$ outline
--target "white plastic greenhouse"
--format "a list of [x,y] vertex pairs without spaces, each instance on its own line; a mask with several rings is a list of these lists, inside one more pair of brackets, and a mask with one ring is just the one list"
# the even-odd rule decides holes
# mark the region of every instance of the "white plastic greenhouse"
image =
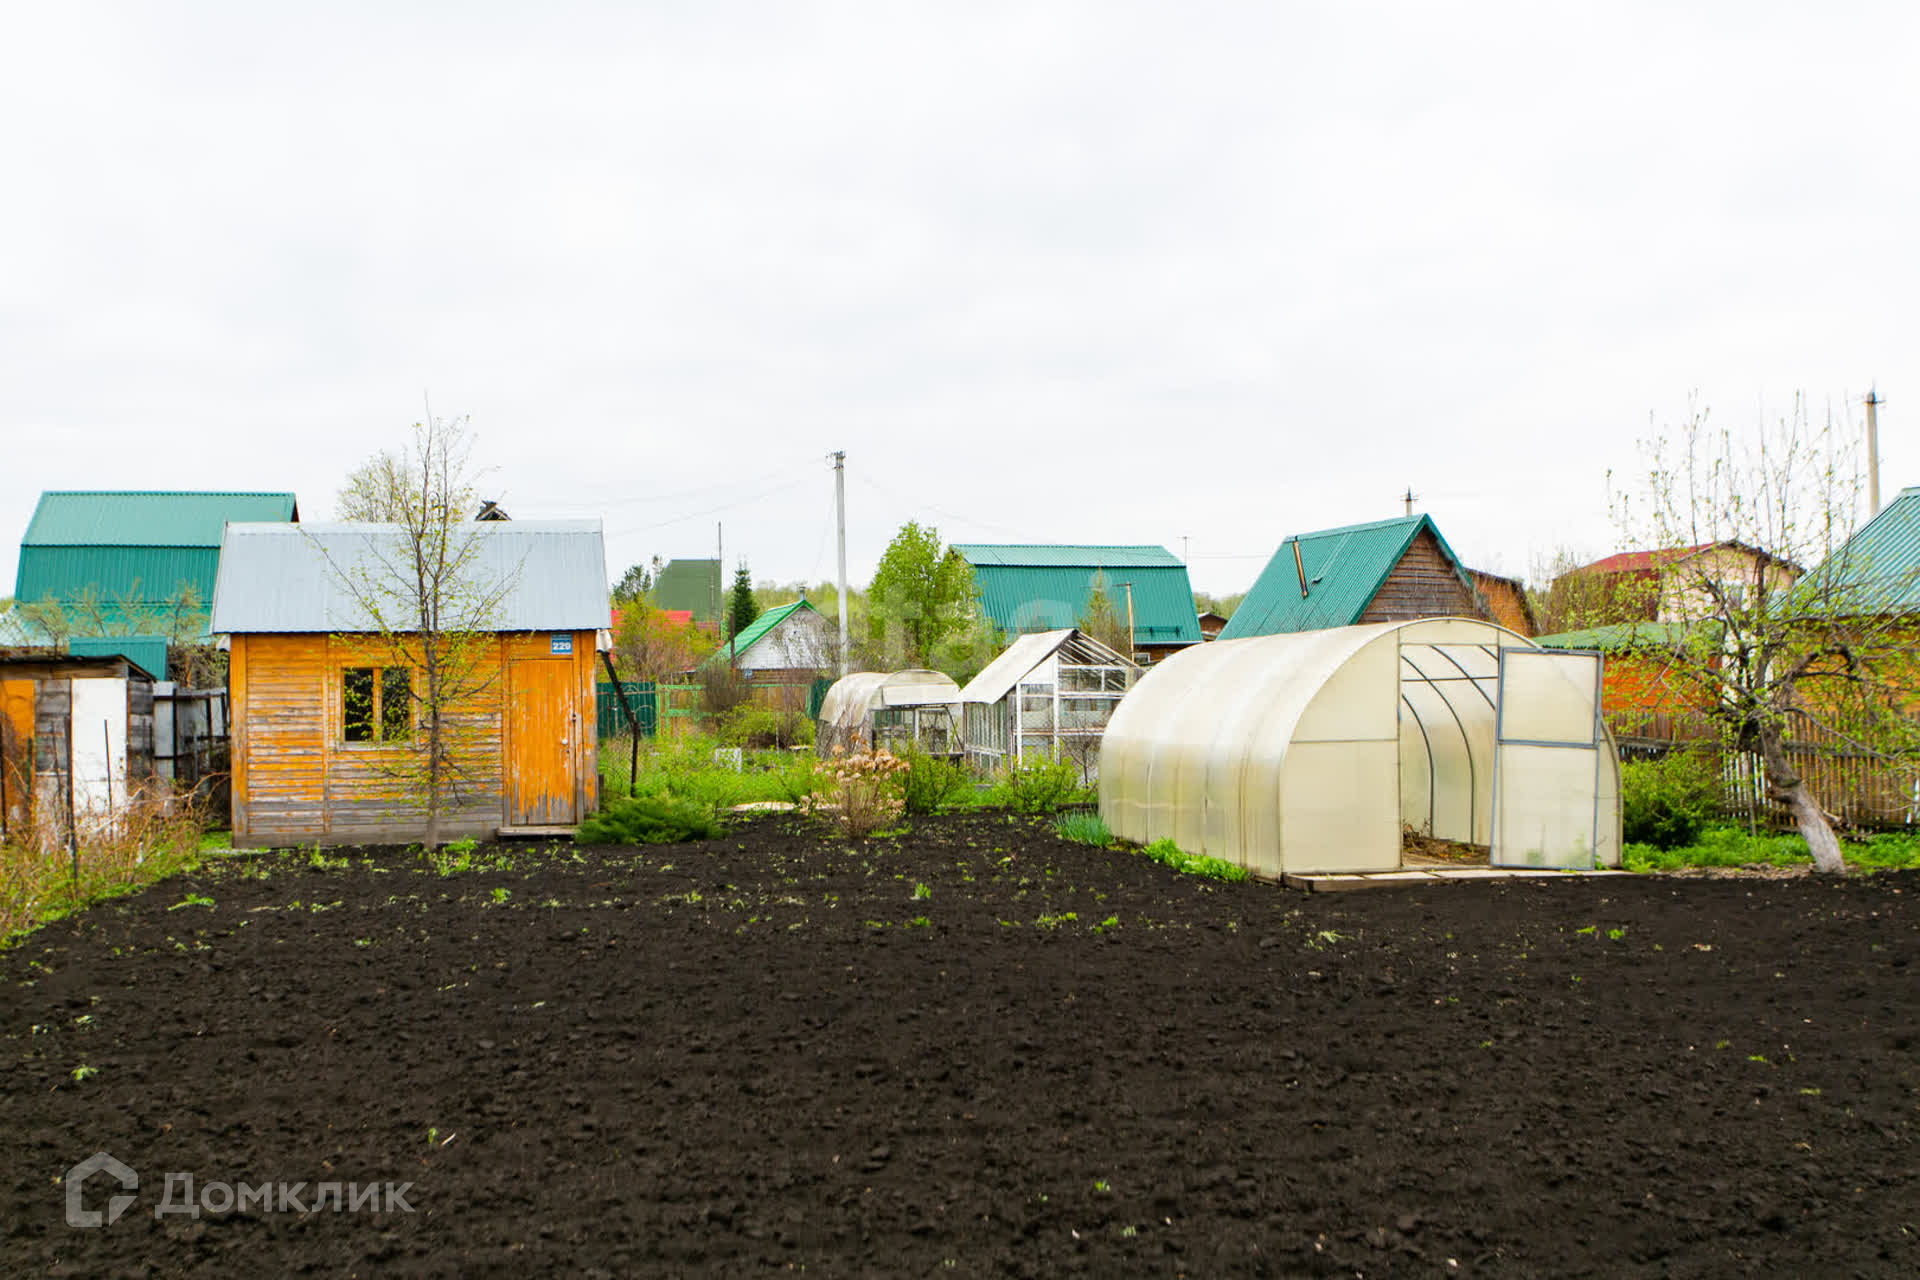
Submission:
[[897,750],[911,744],[935,756],[959,754],[959,687],[951,678],[937,671],[911,669],[892,673],[862,672],[842,677],[829,688],[821,703],[815,747],[824,757],[837,747],[852,754],[879,746]]
[[1621,853],[1617,753],[1599,714],[1601,671],[1598,654],[1544,650],[1496,624],[1466,619],[1427,619],[1214,642],[1176,655],[1145,674],[1107,725],[1100,765],[1100,814],[1118,837],[1143,843],[1169,837],[1183,850],[1222,858],[1268,878],[1288,873],[1389,871],[1401,867],[1404,828],[1443,840],[1490,846],[1490,865],[1577,868],[1618,865]]

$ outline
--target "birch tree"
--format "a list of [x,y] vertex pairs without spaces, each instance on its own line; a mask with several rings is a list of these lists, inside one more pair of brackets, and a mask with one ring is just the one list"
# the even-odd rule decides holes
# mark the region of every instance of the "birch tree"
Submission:
[[[396,805],[418,799],[425,812],[424,846],[438,848],[443,817],[459,809],[465,795],[498,787],[498,774],[480,766],[482,740],[494,721],[485,709],[497,703],[500,664],[496,631],[519,572],[489,572],[481,563],[483,528],[465,517],[477,506],[470,468],[472,437],[468,421],[429,419],[413,426],[408,446],[397,452],[382,451],[358,470],[339,506],[343,514],[384,515],[381,527],[369,529],[355,559],[332,565],[337,579],[366,618],[371,631],[343,637],[349,642],[367,642],[384,659],[375,734],[393,749],[380,754],[378,767],[391,781]],[[411,713],[403,719],[391,714],[390,697],[404,697]],[[390,671],[405,672],[404,690],[400,680],[386,681]]]
[[1845,869],[1832,817],[1794,763],[1789,737],[1794,723],[1814,725],[1891,765],[1911,760],[1920,739],[1909,711],[1920,688],[1913,659],[1916,616],[1901,600],[1908,592],[1846,545],[1860,513],[1861,476],[1849,429],[1829,413],[1817,423],[1799,398],[1788,417],[1736,436],[1696,408],[1679,430],[1657,430],[1640,444],[1646,470],[1637,489],[1615,499],[1614,520],[1627,540],[1665,554],[1653,557],[1655,618],[1648,640],[1666,649],[1707,695],[1728,747],[1757,755],[1769,797],[1786,805],[1819,871],[1837,874]]

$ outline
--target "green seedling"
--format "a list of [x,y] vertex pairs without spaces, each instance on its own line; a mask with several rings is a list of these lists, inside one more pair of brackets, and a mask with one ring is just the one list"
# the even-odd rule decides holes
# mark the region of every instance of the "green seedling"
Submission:
[[166,910],[173,911],[193,906],[200,906],[211,908],[215,906],[215,901],[212,897],[190,893],[180,902],[175,904]]
[[71,1073],[71,1077],[76,1083],[88,1080],[99,1074],[99,1070],[89,1065],[82,1064],[74,1068]]

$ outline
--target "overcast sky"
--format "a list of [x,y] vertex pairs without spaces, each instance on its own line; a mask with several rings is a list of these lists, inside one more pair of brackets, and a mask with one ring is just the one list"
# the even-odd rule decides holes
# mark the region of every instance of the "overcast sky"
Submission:
[[307,518],[327,517],[344,473],[424,414],[470,415],[485,483],[515,517],[603,517],[611,571],[640,558],[712,555],[716,521],[759,579],[833,575],[831,449],[846,450],[850,576],[863,583],[899,523],[917,517],[950,541],[1158,543],[1190,556],[1196,589],[1242,591],[1286,534],[1398,514],[1408,485],[1468,563],[1518,576],[1553,549],[1614,550],[1605,475],[1639,468],[1636,440],[1699,402],[1736,427],[1787,413],[1798,390],[1858,423],[1858,398],[1879,383],[1884,491],[1920,481],[1920,294],[1914,127],[1920,123],[1920,7],[1904,4],[1014,3],[623,3],[604,4],[13,4],[0,33],[0,595],[39,491],[57,488],[291,488]]

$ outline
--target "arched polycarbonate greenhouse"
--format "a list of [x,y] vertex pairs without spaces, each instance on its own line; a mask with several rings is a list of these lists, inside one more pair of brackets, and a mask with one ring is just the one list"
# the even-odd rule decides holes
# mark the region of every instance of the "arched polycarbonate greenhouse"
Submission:
[[1487,622],[1448,618],[1331,629],[1209,643],[1174,656],[1148,672],[1123,701],[1107,727],[1100,762],[1100,813],[1118,837],[1143,843],[1169,837],[1184,850],[1226,859],[1256,874],[1387,871],[1401,867],[1404,832],[1488,848],[1491,865],[1580,868],[1619,865],[1618,755],[1600,716],[1600,656],[1540,649],[1518,634]]
[[918,668],[889,673],[875,672],[852,673],[833,683],[823,698],[817,723],[816,748],[823,757],[838,748],[851,754],[881,746],[897,751],[910,745],[933,755],[958,754],[961,749],[959,737],[959,685],[943,673]]

